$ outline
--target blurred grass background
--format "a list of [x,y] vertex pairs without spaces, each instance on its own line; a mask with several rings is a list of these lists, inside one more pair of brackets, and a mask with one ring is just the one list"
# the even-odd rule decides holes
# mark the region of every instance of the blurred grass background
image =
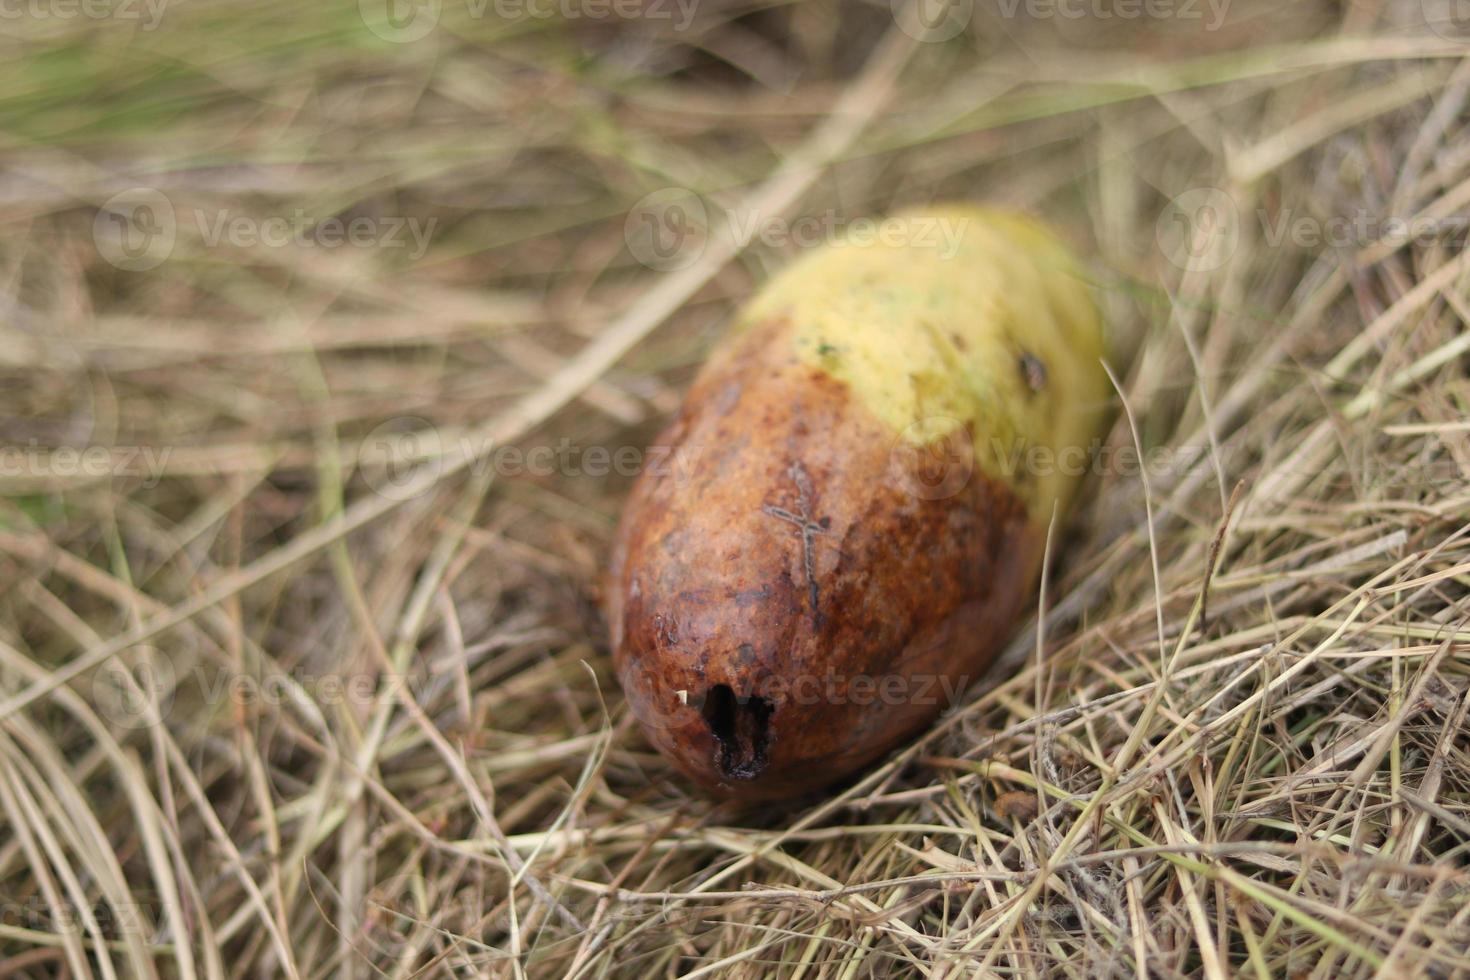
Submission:
[[[1053,4],[982,0],[913,9],[863,2],[557,2],[91,4],[29,0],[0,9],[0,297],[0,974],[26,976],[1310,976],[1462,975],[1469,965],[1466,590],[1469,499],[1463,230],[1470,198],[1464,17],[1438,0]],[[787,809],[738,814],[689,794],[636,733],[612,677],[597,611],[598,577],[631,469],[599,473],[586,449],[642,453],[731,312],[799,246],[731,240],[727,217],[836,224],[941,199],[985,200],[1042,214],[1089,259],[1111,327],[1122,394],[1155,466],[1101,465],[1059,554],[1043,637],[1023,626],[1004,661],[929,737],[854,784]],[[668,195],[698,208],[671,269],[649,259],[639,220]],[[1119,460],[1136,438],[1121,410],[1104,458]],[[1428,229],[1407,241],[1389,232],[1395,218]]]

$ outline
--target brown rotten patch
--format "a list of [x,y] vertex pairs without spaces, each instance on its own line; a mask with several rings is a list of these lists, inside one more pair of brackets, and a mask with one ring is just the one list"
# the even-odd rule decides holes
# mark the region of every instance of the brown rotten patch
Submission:
[[832,782],[876,758],[927,723],[988,665],[1031,592],[1042,538],[1015,492],[979,471],[929,473],[935,465],[970,468],[970,457],[946,445],[912,452],[840,382],[795,356],[784,321],[770,321],[745,333],[703,372],[660,444],[673,448],[685,465],[644,474],[634,489],[616,542],[609,591],[615,665],[632,707],[652,743],[697,783],[716,793],[755,801],[788,796]]

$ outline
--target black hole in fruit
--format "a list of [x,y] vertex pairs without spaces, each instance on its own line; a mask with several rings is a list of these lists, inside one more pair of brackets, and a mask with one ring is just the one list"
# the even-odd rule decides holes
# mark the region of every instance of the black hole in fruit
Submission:
[[718,743],[716,762],[725,777],[736,779],[751,779],[760,774],[766,766],[769,719],[773,710],[771,702],[757,696],[739,699],[728,685],[720,684],[709,689],[704,698],[702,715]]

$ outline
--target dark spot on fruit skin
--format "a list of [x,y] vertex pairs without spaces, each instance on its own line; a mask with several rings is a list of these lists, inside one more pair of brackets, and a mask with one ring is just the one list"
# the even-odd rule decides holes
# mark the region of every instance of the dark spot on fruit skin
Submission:
[[[782,324],[755,325],[697,379],[687,398],[685,438],[690,446],[706,445],[725,427],[746,434],[741,452],[701,454],[699,478],[686,483],[640,478],[630,498],[615,542],[608,596],[617,670],[632,709],[651,742],[692,779],[711,792],[750,802],[795,796],[854,772],[922,728],[944,707],[943,686],[920,679],[945,678],[951,691],[974,681],[997,652],[1030,597],[1042,536],[1011,489],[979,472],[955,495],[934,501],[909,494],[890,457],[893,433],[837,380],[785,359],[790,340]],[[806,520],[814,524],[809,577],[797,526],[762,509],[775,506],[795,515],[802,493],[791,473],[798,463],[808,484]],[[739,699],[762,698],[770,710],[715,711],[715,727],[704,713],[706,693],[721,684]],[[898,698],[858,699],[850,679],[891,677],[903,685]],[[727,416],[714,411],[714,396],[739,377],[745,394]],[[677,623],[677,643],[662,644],[654,626],[659,616]],[[658,547],[675,528],[683,531],[677,550]],[[830,696],[823,678],[842,679]],[[812,584],[818,587],[820,611],[811,603]],[[643,588],[630,589],[635,571]]]
[[1029,390],[1033,392],[1039,392],[1045,388],[1048,378],[1048,373],[1044,362],[1030,352],[1024,351],[1020,354],[1019,363],[1020,370]]
[[654,626],[659,643],[665,647],[672,647],[678,642],[677,626],[670,620],[660,615],[654,615]]
[[732,600],[737,606],[744,607],[758,604],[770,598],[770,590],[764,586],[757,589],[750,589],[738,591],[732,594]]

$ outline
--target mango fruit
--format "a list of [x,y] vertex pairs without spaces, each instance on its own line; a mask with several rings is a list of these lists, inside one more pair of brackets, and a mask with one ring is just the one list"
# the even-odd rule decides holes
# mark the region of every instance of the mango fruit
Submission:
[[745,308],[695,379],[677,416],[656,442],[677,464],[644,471],[631,491],[614,543],[605,592],[615,668],[632,710],[652,744],[692,781],[715,795],[761,802],[800,795],[852,774],[919,732],[981,675],[1032,602],[1049,521],[1072,500],[1109,413],[1103,325],[1080,265],[1055,237],[1027,217],[978,207],[950,206],[900,212],[884,226],[906,232],[831,243],[810,251],[771,280]]

